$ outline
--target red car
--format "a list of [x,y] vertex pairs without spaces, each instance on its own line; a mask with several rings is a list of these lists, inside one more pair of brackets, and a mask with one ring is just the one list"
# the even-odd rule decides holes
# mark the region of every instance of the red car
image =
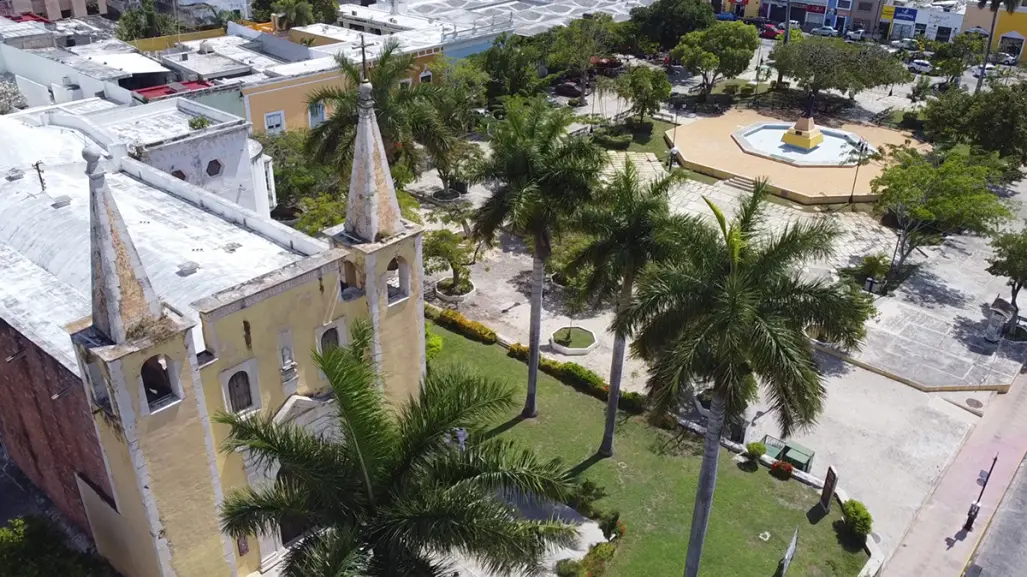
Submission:
[[760,37],[774,40],[784,33],[772,24],[764,24],[760,29]]

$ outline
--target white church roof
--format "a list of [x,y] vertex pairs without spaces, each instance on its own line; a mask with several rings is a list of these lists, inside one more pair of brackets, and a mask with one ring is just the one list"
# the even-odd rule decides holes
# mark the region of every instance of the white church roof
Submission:
[[[70,338],[63,326],[91,314],[89,188],[82,151],[87,142],[97,146],[79,131],[53,126],[31,126],[15,118],[0,117],[0,228],[0,269],[5,275],[0,287],[0,316],[72,370],[77,372]],[[142,261],[157,296],[194,321],[199,317],[190,304],[219,291],[300,260],[306,255],[277,243],[129,175],[102,161],[107,171],[106,179]],[[33,162],[41,161],[46,190],[42,190]],[[199,265],[195,272],[183,275],[179,266],[191,262]],[[196,188],[195,194],[209,194]]]

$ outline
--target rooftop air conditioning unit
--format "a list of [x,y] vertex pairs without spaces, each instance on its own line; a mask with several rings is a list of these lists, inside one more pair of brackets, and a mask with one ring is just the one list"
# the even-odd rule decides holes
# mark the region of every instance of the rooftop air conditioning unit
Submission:
[[64,86],[72,86],[75,84],[69,76],[63,76],[61,80],[61,84]]

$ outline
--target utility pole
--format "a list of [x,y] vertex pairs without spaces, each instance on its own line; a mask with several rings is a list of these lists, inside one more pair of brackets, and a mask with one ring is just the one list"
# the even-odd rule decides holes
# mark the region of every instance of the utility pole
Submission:
[[786,0],[785,27],[784,39],[783,40],[784,44],[788,43],[790,39],[791,25],[791,8],[792,4],[791,0]]

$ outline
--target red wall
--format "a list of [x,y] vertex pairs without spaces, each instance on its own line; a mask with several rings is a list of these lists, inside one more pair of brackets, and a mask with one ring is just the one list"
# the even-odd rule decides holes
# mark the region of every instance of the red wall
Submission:
[[[79,378],[0,318],[0,438],[10,458],[33,483],[48,496],[62,513],[85,533],[91,535],[85,511],[75,480],[75,473],[80,475],[110,501],[111,491],[85,390]],[[6,358],[17,354],[16,358],[7,363]],[[56,401],[50,397],[59,393]]]

